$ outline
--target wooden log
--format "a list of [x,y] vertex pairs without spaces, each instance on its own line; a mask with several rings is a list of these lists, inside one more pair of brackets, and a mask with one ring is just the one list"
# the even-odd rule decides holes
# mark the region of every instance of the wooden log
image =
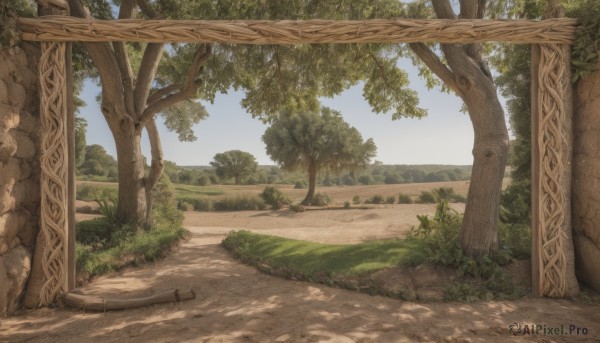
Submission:
[[156,304],[181,301],[195,299],[196,295],[194,291],[190,289],[186,290],[175,289],[146,297],[127,299],[119,299],[72,293],[73,292],[64,293],[62,297],[63,302],[68,306],[85,310],[102,311],[119,310],[128,309]]

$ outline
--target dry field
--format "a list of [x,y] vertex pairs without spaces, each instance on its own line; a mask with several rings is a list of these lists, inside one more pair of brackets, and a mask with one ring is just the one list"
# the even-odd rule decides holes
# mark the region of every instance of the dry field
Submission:
[[[227,232],[233,229],[244,229],[293,238],[330,243],[355,243],[373,239],[403,237],[410,226],[416,223],[416,214],[433,213],[434,205],[380,205],[368,210],[328,210],[293,213],[285,210],[277,211],[212,213],[186,212],[185,225],[192,233],[191,240],[183,244],[178,252],[159,262],[101,277],[81,289],[83,293],[119,297],[145,296],[174,288],[193,288],[197,294],[197,299],[175,304],[156,305],[132,310],[98,313],[61,308],[24,311],[15,317],[4,319],[0,322],[0,342],[313,342],[600,342],[600,313],[597,306],[586,305],[578,301],[528,298],[515,301],[489,301],[473,303],[408,302],[269,276],[235,260],[219,244]],[[508,326],[513,323],[551,327],[563,325],[568,333],[570,325],[588,329],[587,335],[552,335],[541,331],[534,335],[511,336]],[[353,187],[340,187],[338,193],[328,192],[335,198],[352,197],[357,189]],[[409,193],[405,184],[391,191]],[[464,204],[453,204],[460,211]],[[384,193],[384,189],[371,191]]]

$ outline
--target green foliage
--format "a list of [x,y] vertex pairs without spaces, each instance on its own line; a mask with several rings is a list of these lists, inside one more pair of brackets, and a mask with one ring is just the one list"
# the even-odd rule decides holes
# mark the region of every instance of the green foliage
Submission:
[[344,204],[344,208],[346,209],[350,209],[351,205],[352,204],[348,201],[345,201]]
[[85,162],[86,140],[87,126],[87,122],[85,119],[75,115],[74,135],[75,141],[75,158],[76,166],[81,166]]
[[306,211],[305,210],[304,206],[301,204],[291,204],[289,208],[290,208],[290,210],[297,213],[302,212]]
[[152,214],[154,225],[161,227],[180,227],[183,223],[183,214],[177,207],[177,203],[174,186],[166,176],[163,176],[155,186],[152,191],[153,202],[152,207]]
[[261,194],[261,197],[267,205],[270,205],[273,210],[277,210],[281,208],[285,201],[283,194],[278,189],[269,186],[265,188]]
[[294,184],[294,189],[301,189],[305,188],[305,183],[301,181],[296,181]]
[[[476,259],[466,256],[460,247],[459,240],[459,235],[462,222],[462,216],[450,208],[447,201],[442,201],[437,204],[435,213],[433,217],[422,215],[417,216],[419,223],[419,227],[413,227],[409,233],[409,238],[424,242],[427,246],[426,250],[430,262],[444,266],[448,266],[456,269],[459,276],[467,275],[476,278],[473,284],[458,284],[450,285],[446,290],[446,297],[450,300],[461,300],[470,301],[500,297],[508,297],[517,296],[518,291],[515,287],[510,277],[501,269],[501,265],[506,264],[510,259],[512,251],[503,249],[499,255],[493,258],[486,256]],[[517,238],[522,232],[517,233],[511,232],[504,232],[511,240]]]
[[361,175],[358,180],[360,184],[367,185],[374,184],[375,182],[374,178],[370,175]]
[[256,171],[257,165],[255,158],[252,154],[238,150],[233,150],[222,153],[219,153],[214,156],[213,161],[209,163],[214,167],[217,175],[221,178],[234,178],[236,184],[240,184],[242,178],[248,177]]
[[352,203],[355,204],[360,204],[361,202],[360,197],[359,195],[355,195],[354,197],[353,195]]
[[413,202],[413,200],[411,196],[409,195],[400,193],[398,197],[398,203],[401,204],[412,204]]
[[389,204],[394,204],[396,200],[395,196],[388,196],[386,199],[386,203]]
[[451,187],[438,187],[440,188],[435,188],[432,192],[436,198],[436,202],[442,201],[444,200],[450,202],[466,202],[466,198],[463,196],[455,193],[454,189]]
[[385,199],[383,195],[377,194],[366,200],[365,199],[365,204],[381,204],[385,202]]
[[532,237],[531,230],[529,223],[525,224],[514,224],[500,223],[499,228],[499,242],[501,249],[516,259],[531,259],[532,240],[531,242]]
[[81,200],[92,201],[101,200],[116,199],[118,198],[116,185],[104,186],[95,185],[87,184],[81,184],[76,187],[76,199]]
[[395,174],[390,174],[385,177],[384,182],[386,184],[400,184],[404,182],[403,178],[399,175]]
[[586,0],[575,14],[579,21],[579,25],[577,31],[577,37],[572,50],[572,58],[573,80],[574,82],[583,77],[596,71],[599,59],[598,52],[600,49],[600,3],[596,0]]
[[432,193],[434,192],[426,191],[421,191],[420,195],[419,193],[418,202],[421,203],[436,203],[437,201],[436,196]]
[[[117,161],[110,155],[106,151],[102,146],[96,144],[85,147],[85,152],[82,163],[77,168],[79,173],[85,176],[101,176],[105,178],[104,180],[110,180],[115,181],[117,177]],[[86,143],[84,142],[79,141],[79,145]],[[80,127],[80,131],[86,129]],[[80,136],[83,133],[79,132]]]
[[313,197],[310,203],[311,206],[327,206],[330,202],[331,201],[329,197],[324,193],[317,192]]
[[26,17],[31,17],[35,15],[36,11],[36,5],[34,1],[22,0],[12,0],[10,1],[3,1],[0,5],[0,49],[5,48],[11,48],[17,45],[20,41],[20,32],[17,26],[17,19],[19,16]]
[[214,211],[243,211],[250,210],[248,211],[262,210],[266,209],[266,205],[263,200],[256,196],[239,195],[232,197],[227,197],[213,202],[212,207]]

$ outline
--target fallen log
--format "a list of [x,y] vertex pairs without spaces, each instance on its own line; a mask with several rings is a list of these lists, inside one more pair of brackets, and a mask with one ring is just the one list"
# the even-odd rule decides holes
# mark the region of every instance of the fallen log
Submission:
[[70,292],[63,294],[62,299],[65,304],[71,307],[87,310],[100,311],[104,311],[128,309],[162,303],[173,302],[195,299],[196,295],[193,290],[182,290],[177,289],[145,297],[128,299],[117,299],[106,297],[102,297],[91,295],[78,294]]

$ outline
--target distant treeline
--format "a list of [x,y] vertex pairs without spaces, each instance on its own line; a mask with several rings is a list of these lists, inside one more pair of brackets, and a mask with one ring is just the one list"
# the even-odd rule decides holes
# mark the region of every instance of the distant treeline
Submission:
[[[349,185],[391,184],[410,183],[420,183],[469,180],[472,166],[440,165],[385,165],[377,161],[363,169],[352,171],[347,171],[337,174],[329,172],[322,172],[317,179],[318,186]],[[117,164],[114,158],[106,152],[104,148],[98,145],[91,145],[86,147],[77,169],[79,180],[112,181],[117,181]],[[179,166],[170,161],[165,161],[164,173],[173,183],[194,185],[233,184],[233,179],[220,179],[212,166]],[[298,188],[305,188],[308,178],[306,172],[287,172],[276,166],[258,166],[257,171],[243,178],[241,184],[293,184]]]
[[[318,186],[349,185],[419,183],[470,180],[472,166],[440,165],[386,165],[376,162],[361,170],[343,172],[338,175],[330,172],[322,172],[317,179]],[[175,183],[204,185],[213,184],[223,184],[232,183],[232,180],[220,180],[211,166],[178,166],[171,162],[165,162],[165,174]],[[259,166],[255,173],[244,178],[241,184],[294,184],[298,189],[306,186],[308,178],[306,172],[291,172],[283,170],[276,166]]]

